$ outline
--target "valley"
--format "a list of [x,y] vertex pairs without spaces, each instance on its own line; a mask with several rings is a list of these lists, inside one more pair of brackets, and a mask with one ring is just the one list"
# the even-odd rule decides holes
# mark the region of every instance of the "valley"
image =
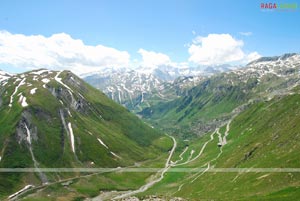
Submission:
[[[147,105],[137,109],[125,104],[127,109],[119,105],[69,71],[52,71],[44,69],[15,75],[1,73],[0,108],[1,119],[0,138],[0,168],[34,168],[33,172],[0,172],[1,199],[18,200],[52,200],[56,199],[77,200],[182,200],[292,200],[300,196],[299,169],[300,165],[297,151],[300,147],[299,119],[300,81],[300,54],[286,54],[281,56],[259,59],[242,68],[207,76],[179,78],[167,83],[157,82],[161,86],[168,86],[170,90],[159,90],[153,92],[149,83],[143,83],[140,90],[145,90],[149,84],[149,96],[143,96],[144,101],[149,101]],[[133,96],[121,96],[124,102],[133,100]],[[156,93],[160,98],[155,101],[151,96]],[[124,91],[130,92],[131,88],[123,87]]]
[[176,1],[172,0],[130,1],[106,0],[76,1],[64,0],[28,1],[0,1],[0,201],[295,201],[300,200],[300,57],[299,2],[274,2],[279,8],[264,8],[267,2],[253,1]]

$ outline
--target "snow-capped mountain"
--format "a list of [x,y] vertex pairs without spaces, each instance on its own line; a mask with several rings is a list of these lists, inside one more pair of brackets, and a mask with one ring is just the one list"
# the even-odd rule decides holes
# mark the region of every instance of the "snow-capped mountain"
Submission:
[[[203,67],[199,66],[194,67],[190,66],[182,66],[178,67],[165,65],[160,65],[162,66],[151,67],[153,68],[145,67],[140,67],[134,70],[140,73],[147,74],[151,74],[164,81],[173,81],[179,77],[188,76],[192,76],[207,75],[206,68],[207,67],[201,66]],[[216,69],[218,68],[216,65]]]
[[[227,65],[227,64],[215,66],[187,67],[176,68],[171,66],[163,66],[148,68],[142,67],[138,69],[128,69],[124,68],[118,69],[110,68],[104,69],[99,72],[82,75],[85,80],[92,85],[101,90],[112,99],[133,111],[139,111],[144,108],[151,106],[157,102],[162,101],[164,102],[185,94],[187,90],[197,85],[203,79],[212,76],[224,73],[224,80],[237,84],[240,82],[246,82],[251,78],[256,79],[258,83],[263,79],[266,79],[271,76],[282,77],[295,77],[295,72],[299,64],[299,54],[285,54],[285,55],[273,57],[262,57],[250,63],[244,67]],[[235,74],[234,78],[232,78],[231,74]]]
[[234,66],[227,64],[222,64],[224,65],[209,66],[201,67],[203,68],[202,73],[205,75],[212,75],[216,74],[230,71],[240,68],[244,67],[242,66]]
[[6,80],[12,76],[13,75],[4,71],[0,70],[0,82],[4,81],[5,80]]
[[112,99],[132,110],[139,110],[145,107],[152,105],[151,103],[159,100],[163,101],[175,98],[185,89],[195,86],[204,77],[212,74],[230,70],[229,66],[225,67],[211,67],[215,71],[210,73],[207,69],[198,67],[184,67],[178,68],[171,66],[159,66],[150,68],[142,67],[135,69],[130,69],[122,68],[118,69],[110,68],[103,69],[102,71],[81,75],[82,78],[93,86],[101,90]]
[[[157,125],[166,130],[176,133],[182,133],[186,132],[185,135],[189,135],[193,133],[198,135],[206,133],[214,129],[228,118],[228,113],[238,106],[251,102],[272,100],[274,97],[283,96],[299,93],[300,77],[300,54],[286,54],[278,57],[264,57],[250,63],[243,68],[238,69],[204,78],[198,82],[196,86],[185,91],[179,97],[174,99],[170,102],[161,102],[138,113],[144,118],[149,120],[152,124]],[[175,126],[168,122],[177,122]]]
[[292,53],[288,54],[285,54],[281,56],[269,57],[263,57],[252,62],[247,65],[245,69],[246,71],[247,72],[255,70],[259,70],[258,71],[259,74],[263,75],[266,73],[272,73],[278,76],[290,75],[290,72],[286,70],[291,69],[296,69],[300,68],[300,54]]
[[111,69],[106,69],[106,71],[88,75],[84,75],[84,80],[91,84],[93,86],[101,90],[112,99],[119,103],[120,103],[130,108],[137,104],[144,102],[146,96],[147,96],[154,91],[158,91],[162,90],[162,88],[164,81],[161,79],[150,73],[139,72],[134,70],[121,69],[117,70]]
[[300,55],[295,53],[291,54],[285,54],[281,56],[269,57],[263,57],[256,60],[250,63],[244,68],[239,69],[226,73],[228,74],[232,73],[236,74],[238,79],[245,82],[249,79],[253,78],[257,80],[257,84],[263,84],[268,81],[274,82],[280,80],[287,80],[288,82],[286,85],[290,87],[299,84],[300,72]]

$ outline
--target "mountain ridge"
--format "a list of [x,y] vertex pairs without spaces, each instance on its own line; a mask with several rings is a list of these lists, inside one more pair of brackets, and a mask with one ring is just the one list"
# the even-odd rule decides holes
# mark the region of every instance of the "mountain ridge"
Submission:
[[293,88],[299,85],[300,54],[288,54],[269,61],[264,59],[258,60],[249,64],[244,68],[242,68],[215,75],[204,79],[196,86],[186,91],[184,95],[173,100],[152,106],[144,109],[139,114],[150,121],[155,126],[161,126],[169,132],[176,132],[174,133],[186,132],[186,136],[191,136],[192,133],[200,135],[213,130],[225,120],[229,118],[228,113],[236,107],[251,100],[254,101],[261,99],[269,99],[278,94],[289,94]]
[[[33,174],[16,173],[12,176],[4,173],[0,173],[1,194],[10,192],[22,183],[22,181],[27,180],[36,185],[40,182],[44,184],[57,180],[56,175],[41,172],[38,168],[79,167],[116,167],[133,165],[138,162],[154,159],[163,152],[167,151],[164,146],[158,145],[161,140],[166,140],[162,134],[144,123],[126,109],[113,102],[105,95],[84,82],[70,71],[52,71],[45,69],[41,69],[11,76],[6,80],[0,82],[0,93],[1,97],[0,112],[1,119],[0,138],[0,168],[19,168],[32,167],[37,170],[36,178]],[[68,174],[57,173],[61,178],[68,177]]]

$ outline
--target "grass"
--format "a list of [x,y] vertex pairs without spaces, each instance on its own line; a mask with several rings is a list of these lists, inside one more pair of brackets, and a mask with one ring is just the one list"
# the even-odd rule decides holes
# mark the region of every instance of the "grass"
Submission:
[[[23,199],[27,201],[32,200],[37,200],[41,199],[50,200],[55,200],[64,197],[65,200],[81,199],[98,196],[102,190],[102,192],[116,190],[120,191],[137,189],[141,186],[145,184],[147,180],[151,175],[153,173],[145,172],[115,172],[113,173],[109,173],[95,174],[91,176],[78,177],[78,178],[72,180],[69,185],[64,187],[62,184],[67,182],[57,183],[41,189],[34,193],[32,193]],[[166,153],[154,160],[150,160],[142,162],[139,165],[140,168],[147,167],[163,167],[168,154]]]
[[[33,115],[32,122],[45,132],[38,133],[39,139],[33,145],[36,157],[41,163],[41,167],[52,166],[90,167],[90,162],[94,162],[96,167],[112,167],[136,165],[140,167],[163,167],[169,151],[172,146],[172,140],[146,125],[127,110],[111,101],[103,94],[83,82],[80,86],[72,86],[73,90],[83,95],[91,105],[87,110],[78,111],[69,106],[72,116],[65,115],[66,121],[71,122],[75,137],[76,152],[77,160],[70,148],[69,139],[60,122],[58,110],[62,105],[54,98],[43,98],[50,92],[41,88],[36,95],[41,97],[37,99],[27,98],[30,105],[28,109]],[[300,128],[299,122],[300,118],[300,94],[285,96],[277,96],[269,101],[258,100],[253,103],[244,111],[233,119],[227,139],[227,143],[222,149],[222,153],[219,158],[213,161],[220,152],[217,135],[208,143],[199,159],[179,167],[188,168],[204,167],[210,161],[210,167],[224,168],[299,168]],[[268,172],[258,173],[250,172],[246,173],[228,172],[208,172],[204,174],[189,172],[167,172],[163,180],[138,196],[153,195],[163,195],[169,197],[177,196],[192,200],[295,200],[299,197],[300,173],[275,173]],[[232,86],[225,81],[218,84],[215,77],[210,81],[204,80],[200,85],[192,89],[187,97],[154,107],[154,114],[148,110],[144,110],[146,116],[153,117],[152,121],[173,132],[182,132],[186,135],[192,134],[192,128],[198,122],[208,122],[216,118],[228,118],[228,114],[232,109],[246,101],[255,94],[272,87],[284,86],[286,84],[280,80],[266,80],[267,85],[257,85],[256,79],[249,79],[244,85]],[[81,200],[85,198],[97,196],[102,191],[137,189],[147,182],[152,173],[122,173],[116,172],[76,178],[65,188],[60,182],[42,189],[31,196],[27,196],[24,200],[53,200],[53,198],[65,200]],[[33,165],[25,143],[18,144],[15,139],[14,130],[20,119],[20,115],[23,110],[15,101],[11,112],[7,107],[0,107],[0,114],[4,116],[0,120],[4,126],[0,128],[0,147],[5,156],[0,166],[27,167]],[[10,192],[14,192],[23,187],[25,182],[32,182],[34,175],[22,174],[1,174],[0,181],[2,198]],[[211,132],[203,136],[189,141],[178,140],[178,147],[171,161],[177,161],[181,153],[188,145],[188,150],[183,156],[183,161],[188,159],[192,150],[195,150],[194,156],[198,154],[204,144],[209,141]],[[103,140],[111,150],[122,157],[122,159],[113,158],[109,151],[97,141],[97,137]],[[70,177],[75,175],[63,174],[57,175],[47,174],[51,180]],[[61,76],[66,84],[71,85],[70,76],[75,76],[65,71]],[[70,96],[60,97],[65,105],[70,105]],[[54,80],[48,84],[57,90],[59,86]],[[29,89],[24,87],[19,88],[24,94],[28,93]],[[10,96],[4,96],[4,105],[8,104]],[[223,136],[226,129],[224,125],[220,130]],[[15,89],[8,85],[7,91],[11,92]],[[63,145],[61,148],[61,138],[64,138]],[[42,115],[38,115],[40,110],[44,111]],[[46,103],[50,106],[43,109]],[[79,95],[75,95],[75,99],[79,99]]]
[[144,109],[140,114],[152,124],[159,127],[167,132],[182,136],[185,138],[192,138],[201,131],[200,127],[209,123],[216,119],[226,119],[229,113],[235,108],[248,100],[253,94],[245,92],[250,90],[249,83],[246,84],[242,82],[237,85],[233,86],[228,83],[226,78],[214,77],[213,78],[204,80],[197,86],[187,91],[187,95],[165,103],[158,104],[152,107]]
[[[10,96],[19,82],[14,83],[16,78],[11,78],[1,93],[3,104],[0,108],[0,153],[2,157],[0,167],[34,167],[26,140],[18,141],[16,134],[16,127],[25,122],[32,134],[36,133],[37,139],[32,135],[32,149],[35,157],[41,167],[109,167],[128,166],[145,161],[152,161],[169,150],[172,140],[144,123],[140,119],[123,107],[110,100],[107,96],[90,86],[68,71],[64,71],[60,75],[63,82],[72,88],[72,94],[53,79],[57,72],[45,76],[51,80],[44,89],[42,81],[34,80],[32,74],[26,72],[26,84],[20,87],[14,98],[12,108],[8,107]],[[24,187],[24,183],[41,184],[34,174],[17,174],[0,173],[0,199]],[[76,154],[71,151],[70,137],[61,121],[60,110],[64,111],[65,124],[71,123],[73,128]],[[46,173],[50,182],[76,176],[76,173],[62,173],[54,174]],[[90,196],[99,191],[99,189],[107,187],[105,184],[93,188],[78,189],[78,200],[82,194]],[[28,107],[23,108],[18,101],[20,91],[27,99]],[[126,179],[126,174],[118,178],[112,178],[110,181]],[[73,99],[81,102],[83,106],[77,108]],[[98,138],[107,144],[108,149],[99,143]],[[36,93],[32,95],[29,90],[37,88]],[[122,158],[113,157],[111,151],[117,154]],[[135,180],[136,185],[132,185],[132,188],[140,184]],[[111,188],[117,185],[112,182]],[[98,183],[91,180],[91,183]],[[32,83],[30,87],[27,83]],[[140,183],[144,182],[143,178]]]
[[[239,115],[232,121],[228,137],[228,143],[222,148],[223,152],[219,158],[209,165],[221,168],[284,168],[300,168],[298,151],[300,147],[299,134],[300,128],[299,123],[300,107],[299,105],[300,95],[291,95],[289,96],[275,98],[268,102],[261,102],[253,104],[246,110]],[[191,181],[201,173],[177,173],[169,172],[162,181],[139,196],[152,195],[150,194],[164,195],[172,197],[177,196],[183,197],[189,200],[273,200],[296,200],[299,196],[299,185],[300,173],[245,173],[225,172],[219,173],[207,172],[193,182]],[[216,145],[218,141],[216,135],[214,140],[208,143],[203,153],[199,159],[181,167],[200,167],[217,156],[219,149]],[[193,149],[199,151],[200,147],[211,137],[208,134],[199,139],[194,141],[189,145],[189,150]],[[225,126],[219,130],[224,134]],[[182,184],[181,191],[177,191]]]

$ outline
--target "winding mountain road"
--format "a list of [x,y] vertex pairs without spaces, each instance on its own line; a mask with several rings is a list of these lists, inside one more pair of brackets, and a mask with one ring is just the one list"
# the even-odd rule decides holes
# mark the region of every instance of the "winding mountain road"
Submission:
[[173,145],[172,150],[171,150],[168,158],[165,164],[165,166],[162,170],[159,177],[158,178],[151,181],[147,183],[143,186],[136,190],[127,192],[118,196],[117,196],[112,199],[120,199],[134,195],[138,193],[139,193],[143,192],[147,190],[155,184],[159,182],[164,178],[164,174],[171,168],[171,164],[170,162],[173,155],[177,146],[177,143],[174,137],[168,135],[173,141]]
[[[166,161],[164,168],[157,172],[153,179],[152,179],[147,183],[139,188],[140,189],[124,192],[112,191],[105,195],[105,201],[107,197],[108,198],[115,200],[121,199],[135,195],[144,192],[154,185],[159,182],[163,179],[165,174],[170,168],[179,166],[187,164],[192,162],[196,160],[201,156],[205,149],[208,143],[214,140],[214,135],[218,135],[219,139],[223,141],[223,147],[226,143],[226,138],[229,133],[231,121],[238,115],[234,114],[231,119],[221,126],[226,125],[226,129],[224,134],[223,139],[219,131],[220,128],[216,128],[214,132],[210,135],[210,139],[205,142],[201,148],[198,154],[194,157],[193,156],[194,150],[191,151],[190,156],[185,162],[179,163],[179,162],[183,161],[183,155],[188,151],[188,147],[185,148],[179,156],[178,160],[174,162],[170,161],[177,147],[177,143],[176,139],[172,136],[167,135],[173,140],[173,146]],[[204,166],[208,166],[204,171],[198,172],[192,176],[193,180],[182,183],[179,187],[177,191],[181,191],[182,187],[187,183],[192,183],[196,180],[211,168],[210,163],[218,159],[222,153],[222,146],[218,155],[213,159],[205,163]],[[96,197],[86,200],[96,201],[103,200],[103,195],[101,194]],[[62,181],[57,182],[53,182],[44,186],[48,186],[57,183],[61,183]],[[66,179],[69,181],[80,177],[72,178]],[[25,193],[23,192],[16,196],[16,198]],[[84,177],[88,176],[92,176],[93,174],[89,175],[82,176]],[[42,187],[36,187],[32,189],[37,189]],[[116,171],[118,170],[116,167]],[[96,174],[98,173],[93,173]]]

